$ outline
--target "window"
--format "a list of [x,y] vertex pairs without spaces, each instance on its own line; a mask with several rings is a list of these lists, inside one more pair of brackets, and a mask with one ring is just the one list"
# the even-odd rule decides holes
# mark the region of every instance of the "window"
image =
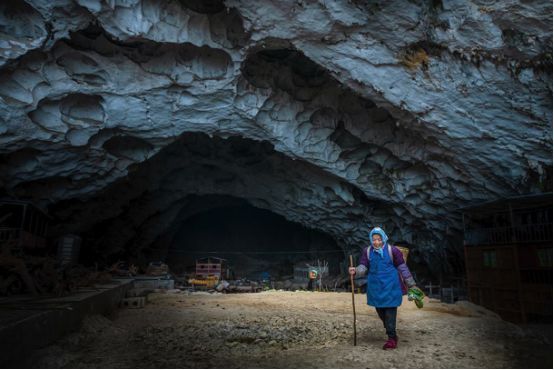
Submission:
[[486,267],[495,267],[497,266],[496,255],[496,251],[494,250],[486,250],[484,251],[483,252],[483,265]]
[[537,254],[539,262],[539,266],[542,267],[552,267],[552,248],[540,248],[542,249],[537,249]]

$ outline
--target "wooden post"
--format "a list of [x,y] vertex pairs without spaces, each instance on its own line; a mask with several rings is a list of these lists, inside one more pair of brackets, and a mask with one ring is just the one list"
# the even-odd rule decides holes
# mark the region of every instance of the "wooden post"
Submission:
[[[358,345],[357,344],[356,322],[356,320],[355,301],[354,284],[354,276],[349,272],[351,282],[352,296],[353,317],[354,317],[353,325],[354,333],[354,346]],[[353,260],[352,255],[349,256],[350,260],[350,267],[354,267],[353,264]]]
[[24,237],[25,229],[25,220],[27,216],[27,204],[24,204],[23,209],[23,215],[22,219],[21,226],[17,240],[17,247],[22,247],[23,235]]
[[462,212],[462,216],[463,232],[463,243],[464,247],[466,246],[467,242],[467,234],[466,227],[465,214],[466,213]]
[[522,293],[523,292],[521,280],[521,272],[519,264],[519,251],[518,244],[514,244],[511,246],[515,267],[515,272],[517,280],[518,302],[519,300],[520,318],[525,325],[527,322],[527,316],[524,305]]
[[515,228],[515,224],[514,220],[513,211],[511,203],[508,203],[510,219],[510,223],[511,241],[512,243],[516,243],[517,239],[516,238]]
[[441,269],[439,277],[439,294],[440,300],[442,303],[443,299],[443,290],[442,292],[443,284],[443,279],[442,266]]

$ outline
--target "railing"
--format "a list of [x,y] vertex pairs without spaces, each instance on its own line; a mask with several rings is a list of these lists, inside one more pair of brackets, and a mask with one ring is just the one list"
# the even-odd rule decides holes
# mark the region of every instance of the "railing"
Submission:
[[18,240],[20,236],[20,229],[18,228],[0,228],[0,242],[4,242],[14,240]]
[[512,227],[508,227],[486,228],[466,230],[464,239],[465,245],[484,245],[505,244],[514,243],[537,242],[548,242],[553,240],[553,227],[552,222],[548,224],[543,224],[523,225]]
[[515,239],[518,241],[553,241],[553,233],[552,224],[537,224],[535,225],[518,226],[514,228]]

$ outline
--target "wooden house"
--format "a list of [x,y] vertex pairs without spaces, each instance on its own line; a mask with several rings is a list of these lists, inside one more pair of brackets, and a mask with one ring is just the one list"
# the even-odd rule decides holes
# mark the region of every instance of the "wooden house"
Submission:
[[196,268],[195,279],[206,279],[215,277],[219,280],[228,278],[228,270],[226,260],[221,258],[213,257],[208,257],[204,258],[196,259]]
[[50,219],[46,212],[35,206],[29,202],[23,201],[0,199],[0,243],[9,243],[18,248],[26,248],[30,249],[37,248],[42,248],[46,246],[46,236]]
[[463,209],[464,238],[464,247],[469,300],[483,306],[497,313],[506,320],[518,323],[552,320],[552,244],[553,240],[552,229],[552,193],[506,198],[480,204]]

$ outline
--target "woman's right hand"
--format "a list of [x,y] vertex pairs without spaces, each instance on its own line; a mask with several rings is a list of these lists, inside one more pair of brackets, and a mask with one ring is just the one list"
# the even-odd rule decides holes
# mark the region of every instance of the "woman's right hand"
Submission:
[[351,275],[355,275],[356,273],[356,268],[354,267],[349,267],[349,274]]

